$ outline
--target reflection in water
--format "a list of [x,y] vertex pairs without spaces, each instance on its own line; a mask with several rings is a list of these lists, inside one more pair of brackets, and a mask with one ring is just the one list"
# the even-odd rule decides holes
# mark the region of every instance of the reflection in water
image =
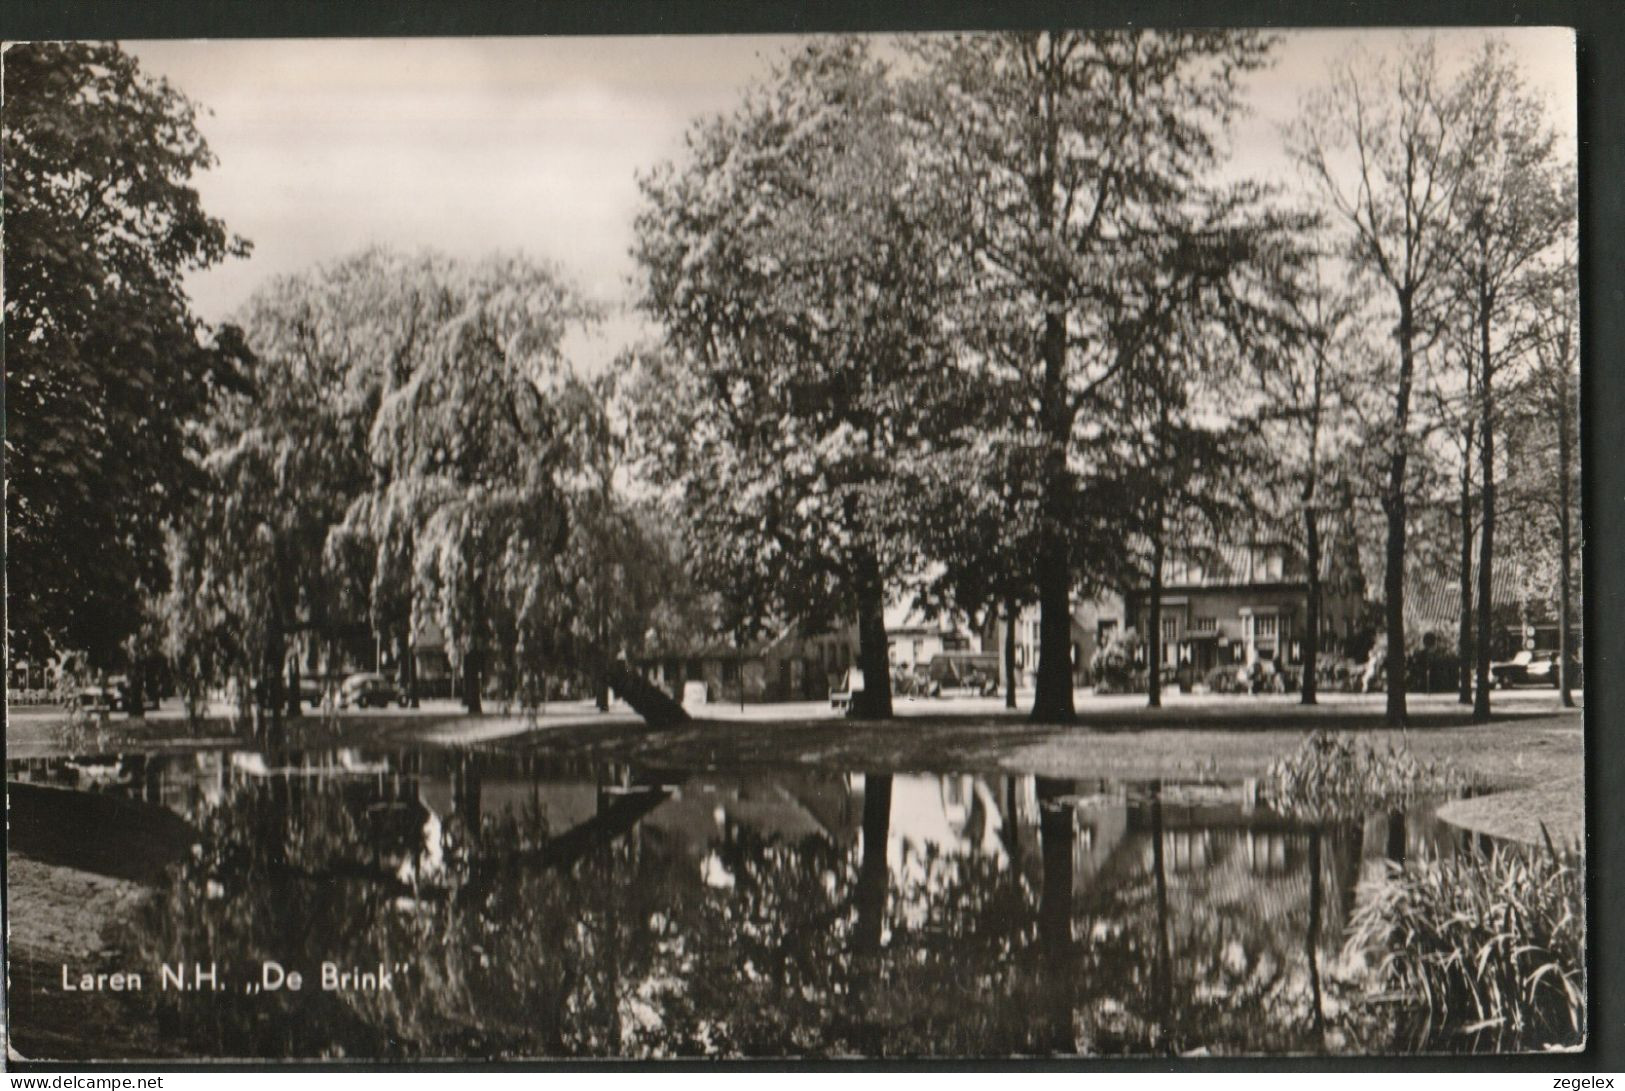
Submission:
[[[170,809],[201,830],[200,845],[131,924],[127,941],[147,964],[214,958],[231,989],[212,997],[152,992],[126,998],[143,1018],[199,1056],[968,1055],[1323,1051],[1406,1048],[1391,1017],[1349,1004],[1338,947],[1364,875],[1398,854],[1451,851],[1455,841],[1425,815],[1389,815],[1310,830],[1256,808],[1243,790],[1207,784],[1131,784],[1010,776],[670,773],[475,751],[429,750],[387,754],[340,750],[11,762],[9,777],[126,796]],[[392,973],[389,989],[322,990],[321,964]],[[303,991],[249,992],[267,960],[305,975]]]

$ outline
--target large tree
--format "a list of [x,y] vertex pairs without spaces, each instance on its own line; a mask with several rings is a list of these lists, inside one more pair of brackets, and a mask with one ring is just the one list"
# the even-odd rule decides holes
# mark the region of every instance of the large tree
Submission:
[[[1572,167],[1557,156],[1555,134],[1540,102],[1525,86],[1503,44],[1490,42],[1463,76],[1459,90],[1469,131],[1462,194],[1464,221],[1453,251],[1457,297],[1472,332],[1476,379],[1480,495],[1474,721],[1486,721],[1490,715],[1491,600],[1496,516],[1495,438],[1501,425],[1496,412],[1497,376],[1527,356],[1523,323],[1518,320],[1520,286],[1541,256],[1550,254],[1576,213]],[[1550,305],[1548,297],[1533,301],[1536,308]]]
[[368,618],[379,647],[386,643],[396,651],[404,700],[417,706],[414,610],[416,583],[414,576],[417,534],[426,516],[410,475],[397,481],[398,466],[381,446],[392,437],[373,430],[382,403],[405,386],[435,348],[438,334],[460,305],[457,264],[431,250],[408,255],[374,247],[313,272],[307,280],[312,297],[305,305],[323,316],[323,325],[343,332],[348,367],[334,398],[355,416],[341,431],[347,439],[364,447],[370,479],[350,495],[342,520],[329,530],[326,546],[335,621]]
[[1349,388],[1358,370],[1349,361],[1363,352],[1364,341],[1353,327],[1362,302],[1357,286],[1336,283],[1322,246],[1306,247],[1302,261],[1284,261],[1271,270],[1271,286],[1281,321],[1277,348],[1257,371],[1265,401],[1258,418],[1259,435],[1271,456],[1262,461],[1269,512],[1304,549],[1307,589],[1300,692],[1302,704],[1316,705],[1321,630],[1323,531],[1340,502],[1338,480],[1344,473],[1338,456],[1349,441]]
[[1575,558],[1580,551],[1583,523],[1579,517],[1579,463],[1576,453],[1579,413],[1579,320],[1576,252],[1573,235],[1552,262],[1529,279],[1529,337],[1533,363],[1518,386],[1509,392],[1507,501],[1514,533],[1514,551],[1530,558],[1542,585],[1555,578],[1559,633],[1561,701],[1566,708],[1572,706],[1574,651],[1572,626],[1576,613]]
[[1242,477],[1262,460],[1248,440],[1258,432],[1260,399],[1246,396],[1248,372],[1275,372],[1285,345],[1298,339],[1295,324],[1281,315],[1275,301],[1280,269],[1301,260],[1288,238],[1303,226],[1299,219],[1264,211],[1264,193],[1249,185],[1199,201],[1185,200],[1156,212],[1159,242],[1145,244],[1141,259],[1118,269],[1117,322],[1110,329],[1124,368],[1094,428],[1107,439],[1113,462],[1097,495],[1120,503],[1119,526],[1138,547],[1124,551],[1127,570],[1119,583],[1147,587],[1148,704],[1160,706],[1163,647],[1161,596],[1169,542],[1206,542],[1230,533],[1253,509]]
[[1380,436],[1384,480],[1380,502],[1386,521],[1384,598],[1387,642],[1387,720],[1396,726],[1406,723],[1406,670],[1403,596],[1412,455],[1415,445],[1412,397],[1446,315],[1452,247],[1463,220],[1463,181],[1472,133],[1461,100],[1444,79],[1431,39],[1407,43],[1394,63],[1363,59],[1338,64],[1326,88],[1310,97],[1291,135],[1291,151],[1312,180],[1342,238],[1342,250],[1354,272],[1386,292],[1396,347],[1384,386],[1391,393]]
[[220,391],[238,387],[239,340],[224,333],[217,339],[192,312],[182,281],[187,273],[247,252],[247,244],[204,210],[190,180],[215,161],[196,125],[196,106],[162,80],[150,79],[116,44],[28,43],[8,46],[3,63],[3,107],[8,635],[14,655],[40,656],[75,648],[105,666],[140,625],[144,599],[168,586],[164,527],[193,503],[202,484],[195,427]]
[[852,705],[855,716],[888,716],[892,705],[883,610],[899,576],[913,569],[898,488],[900,473],[937,417],[927,410],[947,352],[941,310],[951,283],[934,190],[913,184],[904,123],[882,66],[861,39],[822,42],[796,51],[730,115],[703,122],[690,132],[686,158],[644,177],[636,254],[645,278],[644,305],[663,328],[668,353],[656,361],[662,400],[645,419],[660,455],[649,462],[686,515],[697,573],[726,584],[740,630],[797,619],[811,625],[856,616],[864,688]]
[[[244,672],[258,679],[266,695],[283,694],[282,677],[289,676],[285,699],[271,702],[298,712],[299,645],[321,647],[331,660],[339,634],[371,616],[376,631],[393,635],[404,629],[410,584],[397,560],[397,530],[410,541],[411,526],[384,518],[395,509],[368,503],[377,492],[370,437],[383,395],[406,381],[447,315],[446,262],[429,255],[409,259],[375,248],[295,275],[276,278],[253,295],[240,314],[251,350],[250,391],[223,400],[205,431],[211,487],[180,523],[175,566],[179,593],[170,597],[171,650],[188,676]],[[211,645],[226,658],[210,663]],[[358,548],[333,549],[334,539]]]
[[1032,716],[1040,721],[1072,720],[1071,595],[1089,558],[1078,531],[1096,524],[1086,515],[1089,444],[1097,418],[1109,412],[1110,381],[1138,357],[1120,335],[1127,311],[1139,301],[1121,291],[1119,273],[1161,242],[1156,215],[1199,194],[1222,155],[1221,136],[1235,109],[1238,79],[1264,61],[1270,41],[1253,32],[1097,32],[967,36],[923,41],[917,46],[927,71],[919,101],[933,137],[928,144],[938,183],[959,202],[975,254],[973,293],[1011,339],[1012,351],[985,355],[990,368],[1010,369],[1025,386],[1025,424],[1043,438],[1039,483],[1042,504],[1035,565],[1040,621],[1040,660]]
[[405,381],[384,394],[370,436],[371,456],[385,495],[380,504],[408,514],[412,527],[412,611],[421,618],[432,617],[448,638],[448,654],[462,672],[464,705],[472,712],[481,712],[485,677],[495,664],[506,675],[510,692],[537,690],[549,665],[563,660],[572,616],[565,579],[573,480],[581,464],[569,390],[576,381],[561,347],[567,331],[593,319],[595,314],[555,268],[512,255],[486,261],[453,274],[451,315],[437,326],[431,344]]
[[960,433],[927,458],[916,461],[909,487],[914,514],[911,523],[928,563],[918,598],[929,611],[957,610],[979,628],[996,619],[1004,626],[1003,648],[1006,708],[1017,707],[1016,625],[1021,609],[1036,600],[1033,559],[1038,523],[1037,456],[1041,448],[1035,436],[1011,425],[1020,416],[998,406],[1001,395],[1014,393],[1008,388],[982,387],[980,409],[966,412]]

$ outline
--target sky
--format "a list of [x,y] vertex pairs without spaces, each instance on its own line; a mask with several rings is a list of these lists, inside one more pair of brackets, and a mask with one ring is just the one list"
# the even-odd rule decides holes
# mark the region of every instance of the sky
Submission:
[[[778,37],[653,37],[174,41],[125,43],[148,74],[163,76],[205,109],[198,125],[220,162],[194,180],[207,210],[254,244],[252,254],[191,275],[187,283],[197,312],[209,322],[227,320],[267,278],[314,267],[376,242],[410,250],[429,247],[465,258],[514,249],[554,261],[611,314],[597,334],[566,343],[579,366],[592,371],[648,331],[629,304],[638,173],[681,154],[684,133],[696,119],[732,109],[744,91],[794,39]],[[1269,68],[1250,77],[1244,95],[1249,111],[1233,130],[1234,170],[1290,184],[1296,170],[1282,151],[1279,128],[1351,49],[1380,55],[1399,46],[1405,31],[1311,31],[1286,33]],[[1574,45],[1570,31],[1556,28],[1498,29],[1571,148],[1576,128]],[[1434,32],[1446,63],[1476,50],[1485,32],[1451,29]]]

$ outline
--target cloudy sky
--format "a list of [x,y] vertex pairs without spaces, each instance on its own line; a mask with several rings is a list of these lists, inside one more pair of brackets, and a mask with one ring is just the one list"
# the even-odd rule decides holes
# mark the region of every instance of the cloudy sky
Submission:
[[[199,313],[208,320],[226,319],[270,275],[294,272],[378,241],[405,248],[432,247],[467,257],[513,248],[552,259],[616,314],[597,335],[570,346],[582,365],[595,368],[641,332],[637,318],[626,311],[637,172],[680,153],[684,131],[697,117],[727,110],[791,39],[767,37],[632,37],[628,38],[308,40],[126,43],[149,73],[162,75],[210,111],[199,124],[221,162],[196,182],[207,208],[253,242],[253,256],[193,275],[189,286]],[[1233,134],[1237,164],[1255,176],[1290,180],[1294,169],[1281,153],[1278,128],[1351,48],[1382,54],[1402,41],[1398,32],[1319,31],[1287,34],[1270,69],[1252,77],[1247,96],[1252,113]],[[1547,98],[1553,120],[1571,142],[1575,129],[1574,46],[1567,29],[1496,30],[1519,59],[1532,86]],[[1481,32],[1444,30],[1437,37],[1446,58],[1466,56],[1484,39]]]

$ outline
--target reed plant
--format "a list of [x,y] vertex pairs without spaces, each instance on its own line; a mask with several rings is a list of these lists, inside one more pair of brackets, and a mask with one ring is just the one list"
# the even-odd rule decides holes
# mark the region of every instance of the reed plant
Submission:
[[1353,914],[1347,940],[1347,954],[1374,956],[1373,998],[1397,1001],[1418,1015],[1418,1049],[1493,1051],[1580,1048],[1586,1037],[1584,866],[1578,846],[1559,851],[1548,837],[1540,848],[1500,844],[1487,852],[1464,852],[1450,859],[1424,857],[1408,866],[1388,865],[1387,873]]

